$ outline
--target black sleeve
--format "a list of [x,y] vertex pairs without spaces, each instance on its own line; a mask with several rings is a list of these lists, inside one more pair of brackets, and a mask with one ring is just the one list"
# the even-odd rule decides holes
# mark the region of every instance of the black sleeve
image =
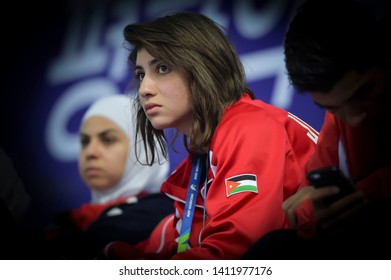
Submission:
[[114,240],[127,242],[131,244],[135,244],[143,240],[147,239],[152,231],[163,218],[174,212],[173,200],[162,193],[156,193],[141,198],[135,203],[125,203],[106,209],[94,223],[87,229],[86,234],[87,238],[98,244],[102,244],[104,245]]

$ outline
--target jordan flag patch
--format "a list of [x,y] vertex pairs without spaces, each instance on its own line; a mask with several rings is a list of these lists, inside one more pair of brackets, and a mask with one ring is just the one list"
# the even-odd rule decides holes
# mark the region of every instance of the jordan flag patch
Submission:
[[243,192],[253,192],[257,193],[258,192],[256,176],[252,174],[243,174],[236,176],[232,177],[225,180],[226,190],[227,197],[231,196],[231,195]]

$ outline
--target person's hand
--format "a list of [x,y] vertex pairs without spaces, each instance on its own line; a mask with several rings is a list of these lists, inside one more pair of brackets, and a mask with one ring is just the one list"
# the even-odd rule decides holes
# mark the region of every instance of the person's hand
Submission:
[[320,207],[322,207],[321,203],[319,203],[324,198],[339,193],[339,188],[335,186],[326,187],[317,189],[312,186],[307,186],[302,188],[296,193],[287,199],[283,202],[282,207],[287,217],[289,223],[291,228],[296,228],[297,224],[296,213],[296,208],[302,203],[306,200],[309,199],[313,201],[316,200],[318,203],[315,203]]
[[314,189],[312,186],[307,186],[302,188],[283,202],[282,207],[286,215],[291,228],[296,228],[297,224],[296,215],[296,209],[304,200],[309,199],[310,199],[311,195],[311,191],[312,193]]
[[360,212],[367,206],[368,200],[364,197],[363,193],[359,191],[356,191],[344,197],[329,205],[324,205],[322,201],[321,196],[317,197],[315,196],[320,194],[313,193],[312,200],[313,198],[313,206],[318,228],[324,234],[331,236],[335,235],[342,230],[349,224],[358,220],[360,216]]
[[296,210],[298,206],[306,200],[311,200],[318,229],[322,230],[322,232],[331,235],[341,230],[346,223],[359,218],[359,213],[368,203],[362,192],[356,191],[328,205],[324,203],[324,199],[333,195],[338,194],[339,190],[338,186],[327,186],[320,188],[315,188],[312,186],[307,186],[302,188],[296,193],[283,202],[282,206],[284,210],[291,228],[296,228],[298,223],[296,215]]

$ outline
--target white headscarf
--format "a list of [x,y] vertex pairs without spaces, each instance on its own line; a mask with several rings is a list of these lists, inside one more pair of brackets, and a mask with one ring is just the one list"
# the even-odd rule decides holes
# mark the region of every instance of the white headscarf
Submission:
[[[141,192],[154,193],[160,192],[161,185],[167,177],[169,169],[169,161],[164,159],[160,154],[160,160],[161,164],[156,163],[151,166],[147,165],[143,165],[136,160],[134,147],[135,143],[135,122],[136,114],[132,97],[126,96],[122,94],[116,94],[111,96],[100,98],[91,105],[83,117],[81,123],[80,129],[86,120],[93,116],[102,116],[112,121],[122,129],[129,139],[129,155],[122,179],[115,187],[103,192],[92,190],[91,202],[103,204],[122,197],[134,196]],[[139,158],[142,163],[146,163],[145,150],[140,136],[138,137],[137,150],[139,154]]]

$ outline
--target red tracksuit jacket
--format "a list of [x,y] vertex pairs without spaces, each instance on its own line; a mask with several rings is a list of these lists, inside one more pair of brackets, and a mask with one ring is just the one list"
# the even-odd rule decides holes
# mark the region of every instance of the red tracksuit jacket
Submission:
[[[139,243],[137,247],[149,255],[144,258],[161,259],[239,259],[250,247],[257,240],[269,231],[289,227],[281,205],[286,198],[296,192],[302,181],[303,167],[315,149],[318,133],[306,123],[286,111],[258,100],[253,100],[245,94],[238,102],[226,109],[222,119],[215,132],[210,145],[206,198],[204,197],[205,185],[200,185],[189,241],[189,250],[176,254],[178,241],[191,170],[190,155],[183,161],[162,186],[162,191],[175,200],[176,214],[169,216],[160,223],[148,240]],[[243,189],[243,185],[250,186]]]

